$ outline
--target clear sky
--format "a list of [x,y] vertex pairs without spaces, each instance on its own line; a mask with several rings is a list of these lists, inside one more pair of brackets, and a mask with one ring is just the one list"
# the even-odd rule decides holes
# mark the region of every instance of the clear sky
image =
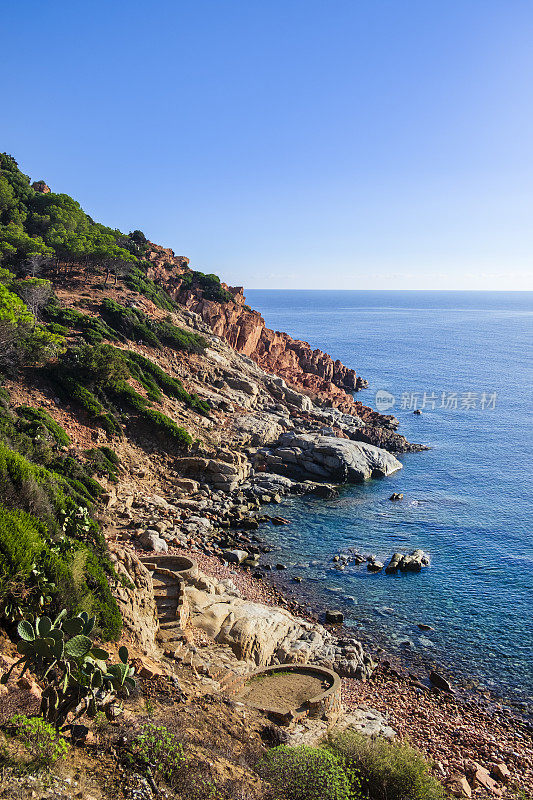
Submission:
[[533,233],[533,2],[529,0],[148,0],[22,0],[2,3],[0,148],[14,155],[25,172],[76,198],[95,219],[127,231],[140,227],[149,238],[191,258],[192,266],[219,274],[231,284],[253,288],[532,289]]

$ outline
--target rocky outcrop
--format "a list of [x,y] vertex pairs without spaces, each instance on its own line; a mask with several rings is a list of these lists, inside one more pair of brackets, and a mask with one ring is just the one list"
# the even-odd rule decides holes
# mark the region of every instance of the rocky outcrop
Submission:
[[256,467],[264,467],[270,472],[275,472],[302,480],[306,479],[332,481],[336,483],[349,483],[358,482],[377,476],[386,476],[402,468],[402,464],[393,455],[382,449],[365,443],[329,436],[316,436],[309,434],[299,434],[290,432],[282,435],[274,449],[258,454]]
[[363,679],[372,674],[375,664],[356,639],[347,639],[340,643],[335,641],[330,633],[322,626],[293,616],[288,610],[242,599],[236,591],[229,591],[227,583],[217,582],[200,574],[195,580],[188,580],[185,592],[190,612],[190,623],[206,632],[209,637],[222,644],[229,645],[238,659],[252,662],[258,666],[294,663],[304,664],[311,663],[334,669],[340,674]]
[[246,305],[242,287],[231,287],[221,284],[233,296],[233,301],[221,302],[207,299],[195,288],[183,284],[182,276],[187,271],[188,259],[174,255],[172,250],[150,243],[146,256],[152,265],[147,273],[149,277],[164,286],[167,292],[190,311],[198,315],[216,335],[228,342],[235,350],[250,357],[265,370],[286,380],[288,384],[302,390],[307,393],[353,414],[355,405],[350,393],[366,386],[368,382],[357,376],[355,371],[318,349],[312,349],[309,343],[293,339],[288,334],[268,329],[260,313],[251,309]]
[[177,459],[175,463],[181,474],[202,480],[210,484],[216,489],[224,491],[232,491],[244,480],[248,477],[250,470],[250,463],[242,453],[227,451],[226,460],[200,457],[188,457]]
[[121,547],[113,542],[109,542],[109,555],[117,573],[127,579],[124,585],[119,585],[115,590],[115,595],[122,617],[124,625],[133,636],[137,643],[146,654],[157,657],[158,651],[156,643],[156,637],[158,629],[158,616],[151,575],[147,569],[132,551]]

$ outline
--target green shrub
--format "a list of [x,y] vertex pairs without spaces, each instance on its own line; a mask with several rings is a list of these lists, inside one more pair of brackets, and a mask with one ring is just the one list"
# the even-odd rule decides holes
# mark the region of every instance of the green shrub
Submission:
[[138,265],[134,264],[125,278],[124,282],[127,287],[143,295],[152,301],[156,305],[162,309],[171,311],[175,308],[175,304],[169,295],[159,286],[149,279],[145,273],[147,268],[151,266],[150,262],[142,262]]
[[[194,394],[189,394],[184,388],[179,380],[168,375],[154,362],[140,354],[132,351],[127,352],[128,364],[133,375],[135,366],[142,375],[146,383],[148,375],[153,382],[165,395],[177,398],[191,408],[205,415],[209,415],[210,408],[206,402],[201,400]],[[147,388],[145,384],[140,381],[145,388]]]
[[353,731],[348,730],[332,738],[330,745],[334,753],[344,758],[348,764],[360,771],[363,782],[363,787],[371,800],[444,800],[445,793],[440,783],[430,774],[428,765],[422,754],[405,744],[387,741],[382,739],[371,739]]
[[175,349],[185,351],[191,353],[201,353],[205,352],[207,343],[204,337],[185,330],[176,326],[168,319],[164,321],[154,323],[154,328],[159,340],[165,344]]
[[[105,322],[97,317],[93,317],[71,308],[61,307],[54,296],[44,309],[45,317],[49,322],[48,329],[55,333],[68,333],[69,329],[73,328],[80,331],[82,335],[89,343],[94,344],[101,342],[105,339],[112,341],[116,341],[119,337],[116,332],[109,327]],[[52,330],[53,326],[61,328],[61,330]]]
[[190,271],[180,276],[181,282],[181,288],[198,288],[205,299],[220,302],[229,302],[234,300],[231,294],[221,286],[220,278],[214,274],[205,274],[199,271]]
[[357,776],[353,771],[345,769],[342,758],[325,748],[304,746],[288,747],[283,745],[269,750],[257,766],[258,773],[273,786],[276,798],[280,795],[290,800],[355,800],[363,796],[359,792]]
[[165,726],[159,726],[149,723],[132,740],[129,748],[132,759],[145,769],[149,768],[154,771],[170,785],[175,781],[178,772],[186,765],[187,761],[182,745],[174,734],[172,734]]
[[68,742],[55,729],[55,728],[41,717],[35,717],[29,718],[25,715],[17,714],[9,721],[9,728],[14,730],[16,736],[37,762],[46,766],[54,764],[59,758],[64,759],[68,751]]
[[15,410],[18,416],[28,424],[22,426],[22,428],[27,434],[33,437],[37,436],[39,432],[44,430],[48,432],[59,446],[68,446],[70,443],[70,438],[63,428],[46,412],[42,409],[37,409],[27,406],[20,406]]
[[159,347],[160,343],[156,335],[150,327],[150,322],[144,313],[138,309],[128,308],[107,298],[102,301],[100,308],[101,314],[109,325],[115,330],[132,340],[145,342],[147,344],[155,347]]
[[192,438],[188,432],[183,428],[179,427],[176,423],[167,416],[153,409],[146,408],[141,410],[141,417],[147,422],[154,426],[160,434],[171,439],[177,444],[182,447],[188,448],[192,443]]
[[106,476],[115,483],[118,477],[117,468],[119,461],[118,457],[112,449],[104,446],[104,447],[93,448],[85,451],[84,455],[87,460],[87,468],[99,475]]

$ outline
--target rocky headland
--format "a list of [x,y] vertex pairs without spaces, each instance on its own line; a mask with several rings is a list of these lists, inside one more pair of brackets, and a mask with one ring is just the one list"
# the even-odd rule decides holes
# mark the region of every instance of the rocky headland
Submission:
[[[340,486],[390,475],[402,468],[401,453],[425,450],[400,435],[396,418],[379,414],[353,397],[368,384],[353,369],[287,334],[269,330],[260,314],[247,306],[241,288],[228,287],[213,276],[191,271],[188,259],[150,242],[138,231],[123,238],[132,250],[144,247],[132,273],[109,259],[103,264],[71,255],[41,263],[40,284],[25,283],[21,289],[44,292],[40,323],[63,342],[44,365],[19,363],[6,370],[2,397],[3,423],[10,452],[5,463],[16,464],[4,481],[6,502],[55,526],[49,543],[61,553],[87,549],[75,565],[74,589],[84,586],[84,602],[94,609],[107,590],[107,608],[116,609],[114,633],[104,637],[104,613],[98,621],[108,649],[117,649],[113,640],[127,641],[140,685],[139,693],[110,711],[111,729],[82,716],[78,733],[84,749],[68,776],[57,777],[53,796],[64,799],[121,797],[150,800],[159,793],[151,772],[142,775],[115,755],[154,716],[160,722],[171,718],[198,760],[231,798],[266,798],[246,748],[263,752],[265,743],[318,744],[330,733],[349,728],[365,736],[412,741],[430,760],[433,773],[453,796],[512,796],[515,791],[532,789],[532,756],[526,726],[497,703],[465,695],[438,669],[413,674],[372,650],[342,627],[342,612],[332,606],[318,620],[298,598],[297,590],[282,590],[269,581],[269,573],[285,571],[268,546],[268,525],[285,526],[284,499],[291,496],[335,497]],[[306,666],[335,677],[329,690],[277,715],[243,704],[239,694],[258,669],[282,666],[305,684]],[[2,726],[8,723],[14,711],[36,712],[42,697],[43,683],[16,673],[0,689]],[[339,554],[339,561],[357,558],[370,571],[419,571],[429,563],[425,552],[394,553],[387,566],[367,556]],[[3,673],[13,665],[20,643],[4,598],[0,665]],[[58,487],[76,497],[76,510],[56,509],[41,487]],[[82,572],[93,553],[105,566],[109,586]],[[19,777],[8,772],[5,792],[14,792]],[[30,190],[47,198],[61,197],[38,185]],[[25,777],[24,796],[40,796]],[[91,778],[82,787],[80,775],[84,770]]]

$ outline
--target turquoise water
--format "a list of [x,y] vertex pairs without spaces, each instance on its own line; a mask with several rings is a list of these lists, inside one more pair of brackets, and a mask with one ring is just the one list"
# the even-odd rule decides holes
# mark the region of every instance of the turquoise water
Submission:
[[[268,529],[267,537],[280,548],[275,558],[289,564],[291,574],[304,576],[302,591],[323,604],[343,608],[349,624],[370,638],[378,631],[395,645],[479,680],[487,687],[524,701],[532,693],[533,595],[533,564],[531,368],[533,293],[286,291],[249,290],[246,301],[262,313],[268,326],[305,340],[338,358],[369,381],[369,389],[359,392],[356,399],[375,407],[376,390],[387,390],[395,399],[390,410],[400,421],[399,431],[412,441],[431,445],[429,452],[401,456],[405,468],[389,477],[346,489],[336,500],[293,499],[283,513],[291,519],[291,527]],[[420,547],[431,555],[431,566],[419,574],[370,574],[364,567],[335,571],[330,558],[349,546],[384,560],[396,550],[405,551]],[[426,392],[426,403],[421,416],[412,415],[415,397],[420,408]],[[391,492],[404,492],[403,503],[390,503]],[[420,633],[419,621],[431,625],[436,630]]]

